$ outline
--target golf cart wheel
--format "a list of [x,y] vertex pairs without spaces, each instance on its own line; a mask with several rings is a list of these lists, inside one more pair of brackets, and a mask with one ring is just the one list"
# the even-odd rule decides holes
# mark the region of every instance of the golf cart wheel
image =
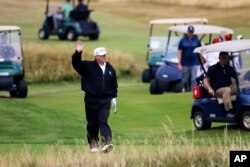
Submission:
[[150,82],[150,76],[149,69],[145,69],[142,74],[142,81],[143,83],[147,83]]
[[18,87],[17,92],[17,97],[24,98],[26,98],[28,93],[28,85],[26,81],[24,80],[20,80],[17,86]]
[[49,38],[49,34],[47,30],[45,28],[41,28],[38,33],[39,40],[40,39],[45,40]]
[[160,82],[156,79],[152,79],[154,80],[151,80],[150,85],[150,93],[152,94],[156,94],[154,95],[158,94],[162,94],[163,92],[164,91],[159,88],[159,83],[157,82]]
[[194,126],[195,126],[197,130],[201,130],[208,129],[210,128],[212,123],[211,122],[207,122],[204,115],[201,111],[196,111],[194,115],[193,120]]
[[75,29],[71,29],[73,28],[69,29],[67,32],[67,35],[66,36],[67,40],[73,41],[77,40],[78,36],[77,31],[76,33]]
[[243,128],[249,131],[250,131],[250,111],[247,111],[243,113],[242,118],[242,124]]
[[9,93],[11,97],[17,97],[17,91],[15,90],[10,90]]
[[95,35],[90,35],[89,38],[91,40],[98,40],[99,36],[99,34],[93,34]]

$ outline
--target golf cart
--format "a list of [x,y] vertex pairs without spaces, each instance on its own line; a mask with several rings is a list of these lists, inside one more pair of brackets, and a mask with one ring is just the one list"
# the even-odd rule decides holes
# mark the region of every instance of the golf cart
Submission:
[[[62,19],[59,23],[57,29],[55,26],[53,18],[54,17],[53,13],[55,13],[55,8],[53,12],[52,6],[49,5],[49,0],[47,0],[47,2],[45,14],[45,19],[42,25],[42,26],[39,30],[38,35],[39,39],[44,40],[48,39],[51,35],[57,36],[61,40],[72,40],[70,41],[78,40],[76,39],[80,36],[88,37],[91,40],[98,40],[100,32],[99,27],[97,23],[91,20],[89,16],[92,11],[92,10],[81,11],[73,10],[70,13],[70,19],[68,19],[62,18]],[[74,5],[76,0],[73,0]],[[87,4],[89,5],[89,0]],[[52,10],[51,12],[49,11]]]
[[[149,36],[148,41],[146,57],[147,65],[148,63],[148,68],[144,69],[142,73],[142,82],[148,82],[155,77],[155,73],[159,66],[163,64],[164,53],[166,49],[168,39],[167,34],[167,25],[179,25],[183,24],[183,25],[187,24],[196,23],[201,23],[205,24],[209,21],[205,18],[173,18],[171,19],[158,19],[152,20],[149,22],[150,26]],[[177,42],[173,40],[169,43],[169,45],[173,45]]]
[[[234,53],[241,52],[242,62],[243,62],[241,71],[238,74],[236,80],[238,91],[237,95],[232,95],[231,97],[233,105],[233,111],[234,117],[227,117],[227,112],[226,112],[221,98],[211,97],[207,91],[201,83],[193,89],[193,93],[194,101],[192,105],[191,115],[191,119],[193,119],[193,123],[197,130],[210,129],[212,122],[222,122],[235,123],[242,126],[245,129],[249,131],[250,129],[250,57],[245,51],[250,49],[250,40],[235,40],[233,41],[228,41],[209,45],[196,48],[194,51],[196,53],[219,52],[228,52],[230,56],[230,62],[235,60],[232,57]],[[233,62],[230,64],[234,64]]]
[[28,89],[28,87],[27,83],[24,79],[24,70],[23,59],[24,57],[22,47],[21,35],[20,28],[16,26],[0,26],[0,90],[3,91],[9,91],[11,97],[18,97],[23,98],[27,97]]
[[[177,55],[178,51],[178,43],[175,45],[177,45],[174,50],[172,45],[171,47],[171,42],[172,40],[176,41],[176,35],[181,39],[183,35],[187,32],[188,25],[179,25],[177,26],[173,26],[169,27],[168,40],[166,45],[166,49],[164,54],[163,63],[157,70],[155,74],[155,78],[151,80],[150,87],[149,89],[151,94],[161,94],[165,91],[172,92],[180,92],[184,91],[183,88],[181,81],[182,76],[180,71],[178,69],[178,59]],[[198,37],[202,43],[208,44],[212,43],[212,39],[222,34],[233,34],[234,32],[233,30],[228,28],[212,25],[207,25],[197,24],[192,26],[194,26],[194,34],[198,36]]]

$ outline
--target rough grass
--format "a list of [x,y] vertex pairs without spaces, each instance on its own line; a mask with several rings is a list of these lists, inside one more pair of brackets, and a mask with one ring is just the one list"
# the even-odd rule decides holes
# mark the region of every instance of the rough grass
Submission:
[[[226,136],[223,142],[215,144],[208,140],[201,146],[194,144],[192,140],[188,140],[185,136],[181,135],[177,137],[173,137],[171,132],[166,132],[165,137],[155,145],[136,145],[129,143],[129,141],[119,146],[115,146],[115,150],[108,154],[99,153],[95,154],[89,152],[88,147],[78,144],[71,146],[64,145],[59,143],[55,145],[38,145],[34,146],[30,145],[21,145],[17,150],[16,145],[9,145],[6,152],[4,146],[0,154],[0,166],[3,167],[9,166],[13,167],[17,166],[26,167],[43,167],[45,166],[60,167],[136,167],[150,166],[152,167],[187,167],[194,166],[225,167],[229,166],[229,154],[230,150],[250,150],[250,144],[242,141],[240,137],[228,143]],[[176,145],[176,141],[180,142]]]
[[205,8],[227,8],[244,7],[248,7],[250,6],[250,2],[247,0],[237,0],[239,1],[231,0],[225,0],[221,1],[215,0],[178,0],[127,0],[130,1],[135,1],[143,3],[152,3],[166,5],[178,5],[191,6],[195,6]]
[[[26,78],[30,82],[49,82],[66,81],[70,81],[78,79],[79,75],[73,70],[71,62],[71,56],[75,50],[64,49],[50,46],[46,45],[40,45],[32,43],[27,43],[24,46],[24,51],[26,56],[24,61],[25,65]],[[121,51],[117,50],[109,50],[109,54],[113,56],[107,56],[107,60],[116,68],[118,78],[123,77],[130,76],[135,76],[139,70],[134,61],[133,57],[130,55],[125,53],[121,53]],[[82,56],[82,59],[93,60],[92,52],[86,50]]]
[[[125,16],[148,23],[148,21],[158,18],[172,18],[176,17],[180,18],[191,17],[204,17],[208,18],[210,24],[222,25],[232,28],[244,27],[248,27],[250,23],[246,20],[249,20],[249,8],[250,2],[246,0],[238,1],[228,0],[222,1],[210,0],[212,1],[202,0],[198,1],[194,0],[182,1],[184,0],[164,0],[166,1],[158,0],[145,0],[146,3],[142,3],[144,0],[122,0],[118,2],[114,0],[110,0],[106,2],[99,1],[99,3],[92,3],[92,7],[100,11],[110,12]],[[217,8],[219,3],[226,5],[233,5],[231,9],[226,7],[222,8]],[[204,4],[209,3],[213,5],[211,7],[207,7],[204,5],[199,6],[200,3]],[[240,6],[235,5],[235,3],[240,4]],[[109,6],[115,6],[111,8]],[[182,3],[183,5],[178,4]],[[193,3],[189,3],[192,1]]]
[[[118,105],[120,113],[114,118],[110,118],[113,126],[114,137],[120,136],[119,142],[111,154],[90,154],[86,145],[80,141],[75,141],[71,146],[61,142],[55,145],[49,145],[51,141],[66,137],[71,139],[76,134],[82,138],[84,133],[82,115],[82,100],[79,94],[74,99],[69,92],[80,91],[80,84],[70,89],[60,83],[61,87],[50,89],[51,85],[47,84],[30,87],[32,92],[27,99],[12,99],[4,98],[0,101],[8,107],[1,106],[1,112],[12,110],[9,119],[4,118],[2,113],[1,141],[5,140],[10,141],[19,139],[19,144],[0,144],[0,166],[7,167],[42,167],[46,166],[61,167],[73,167],[94,166],[99,167],[112,166],[116,167],[153,166],[171,166],[175,167],[182,166],[229,166],[229,150],[249,150],[248,132],[243,133],[246,139],[242,139],[241,131],[229,135],[227,131],[220,128],[215,128],[208,131],[200,132],[190,130],[191,123],[189,117],[191,101],[190,97],[181,97],[175,94],[167,96],[149,96],[148,91],[148,85],[140,86],[134,86],[128,85],[126,90],[119,89]],[[31,81],[44,81],[44,78],[53,81],[53,76],[56,80],[65,79],[70,80],[77,77],[70,64],[71,49],[66,46],[70,43],[60,44],[55,40],[47,41],[46,44],[37,40],[36,34],[43,18],[45,0],[28,0],[22,1],[10,0],[6,1],[0,0],[2,11],[1,24],[14,24],[21,25],[24,38],[24,50],[26,57],[25,61],[27,76]],[[101,23],[108,21],[101,18],[102,14],[113,13],[109,16],[117,15],[132,19],[144,24],[147,29],[148,21],[152,19],[166,17],[207,17],[210,23],[227,26],[235,28],[237,33],[243,33],[246,37],[249,36],[248,28],[250,24],[249,19],[249,8],[224,8],[223,10],[211,7],[182,6],[174,4],[167,6],[164,0],[160,5],[154,1],[145,4],[139,3],[144,1],[133,1],[97,0],[90,5],[95,9]],[[146,47],[142,50],[137,49],[137,45],[126,44],[128,49],[121,51],[120,47],[124,45],[124,41],[111,51],[113,55],[120,55],[109,60],[118,68],[123,68],[124,64],[128,64],[124,70],[136,68],[133,62],[134,57],[145,55]],[[185,131],[187,135],[173,135],[174,132],[166,128],[166,133],[155,138],[157,134],[161,134],[161,130],[158,125],[166,114],[174,118],[174,127],[175,131],[181,130],[185,127],[190,129]],[[110,35],[117,30],[114,23],[120,24],[113,17],[108,20]],[[26,121],[33,119],[32,114],[29,119],[25,119],[27,110],[36,115],[35,123]],[[101,42],[105,43],[112,40],[114,36],[108,36]],[[32,144],[26,145],[21,144],[30,139],[35,141]],[[6,129],[11,120],[13,130]],[[32,108],[28,108],[32,100],[35,104]],[[131,140],[136,137],[140,138],[140,142]],[[121,25],[129,30],[131,25]],[[129,54],[131,49],[136,50],[133,55]],[[91,60],[90,52],[86,52],[87,56]],[[99,45],[99,40],[96,44],[88,43],[93,46]],[[46,144],[40,144],[44,138]],[[140,61],[139,64],[145,64],[145,61]],[[69,118],[67,111],[74,119]],[[5,101],[11,101],[11,106]],[[221,137],[208,138],[217,135]],[[45,118],[41,120],[41,113]],[[19,137],[18,132],[24,135]],[[50,116],[46,115],[43,113],[50,113]],[[175,103],[177,98],[180,103]],[[72,126],[77,132],[72,131]],[[137,41],[143,41],[140,37]],[[24,126],[29,123],[33,125]],[[149,32],[145,32],[146,37]],[[119,72],[121,77],[123,72]]]

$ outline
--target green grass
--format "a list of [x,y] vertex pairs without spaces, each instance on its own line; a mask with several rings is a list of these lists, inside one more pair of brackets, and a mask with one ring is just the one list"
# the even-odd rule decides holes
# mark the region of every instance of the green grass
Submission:
[[[74,82],[29,84],[29,96],[25,99],[9,98],[8,92],[0,92],[0,166],[56,166],[83,166],[87,164],[91,166],[135,166],[200,166],[206,164],[213,166],[227,165],[228,161],[229,150],[236,149],[249,149],[249,132],[243,130],[234,125],[219,123],[213,123],[212,128],[205,131],[195,131],[190,116],[192,101],[192,93],[175,94],[171,93],[155,96],[149,95],[149,85],[138,82],[140,74],[136,78],[119,80],[118,105],[118,114],[111,113],[109,122],[113,132],[113,140],[116,150],[108,155],[90,155],[87,150],[86,133],[86,124],[84,110],[83,93],[80,89],[80,81]],[[245,38],[249,37],[249,12],[248,8],[224,9],[216,9],[179,6],[171,5],[167,6],[163,5],[105,1],[92,2],[90,6],[96,10],[90,16],[98,22],[101,28],[101,35],[99,41],[90,41],[81,37],[87,50],[91,52],[95,47],[103,46],[110,50],[118,50],[134,57],[138,66],[146,67],[145,55],[149,28],[148,21],[155,18],[188,17],[207,17],[211,24],[226,26],[235,29],[236,34],[243,34]],[[55,36],[43,42],[37,38],[37,33],[42,24],[44,18],[45,0],[29,0],[21,1],[9,0],[0,2],[2,16],[0,20],[0,24],[14,24],[21,27],[23,38],[23,45],[33,44],[62,50],[74,50],[74,42],[60,41]],[[186,16],[187,12],[191,15]]]
[[[83,97],[83,92],[81,92],[79,83],[65,83],[54,84],[32,84],[29,88],[29,95],[27,99],[17,99],[9,98],[7,93],[3,93],[0,102],[1,109],[0,126],[0,143],[54,143],[61,141],[66,144],[72,144],[78,141],[86,144],[86,131],[85,127],[86,123],[85,119]],[[114,143],[119,144],[123,141],[128,141],[139,144],[143,144],[147,139],[147,142],[153,144],[158,141],[170,132],[175,136],[181,134],[190,139],[194,137],[201,140],[210,139],[215,140],[224,139],[224,132],[225,124],[215,124],[211,130],[198,132],[193,130],[193,126],[190,114],[192,99],[191,93],[173,94],[175,93],[167,93],[157,96],[150,95],[148,91],[148,84],[143,84],[135,82],[119,81],[118,106],[118,115],[111,112],[110,119],[110,124],[112,128],[114,137]],[[228,126],[228,138],[233,140],[239,133],[244,140],[249,140],[248,133],[243,130],[239,129],[235,126]]]

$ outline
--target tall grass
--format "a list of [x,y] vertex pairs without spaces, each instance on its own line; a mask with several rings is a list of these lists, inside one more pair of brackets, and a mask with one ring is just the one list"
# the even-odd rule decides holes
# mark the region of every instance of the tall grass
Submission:
[[195,6],[207,8],[225,8],[242,7],[248,7],[250,6],[250,2],[247,0],[237,0],[239,1],[231,0],[225,0],[221,1],[215,0],[178,0],[127,0],[130,1],[135,1],[145,3],[151,3],[169,5],[180,5],[191,6]]
[[[24,47],[25,59],[25,63],[24,61],[25,67],[26,77],[29,82],[53,82],[65,80],[63,81],[69,81],[74,80],[79,78],[79,76],[73,69],[71,63],[71,57],[74,50],[71,50],[53,47],[46,45],[40,45],[32,43],[26,43]],[[138,69],[135,64],[134,60],[131,55],[125,54],[118,50],[112,50],[108,52],[113,56],[107,56],[107,60],[116,68],[117,73],[117,77],[132,76],[138,73]],[[87,51],[84,54],[84,59],[93,60],[92,51],[85,50]]]
[[[223,141],[216,144],[209,139],[202,142],[202,146],[195,144],[195,139],[187,139],[184,135],[180,134],[173,137],[173,133],[168,131],[163,139],[158,140],[156,145],[147,145],[146,143],[142,145],[135,145],[132,141],[127,141],[120,145],[115,147],[114,151],[108,154],[97,153],[97,154],[90,153],[87,146],[80,145],[70,146],[59,144],[53,146],[49,145],[38,146],[24,145],[17,149],[10,149],[6,152],[2,151],[0,153],[0,167],[6,167],[8,166],[15,167],[19,166],[24,167],[42,167],[46,166],[57,167],[136,167],[174,167],[207,166],[212,167],[219,166],[221,167],[229,165],[229,155],[230,151],[235,149],[239,150],[249,150],[250,144],[242,141],[240,137],[236,138],[233,140],[228,141],[225,134]],[[226,129],[224,133],[228,133]],[[7,147],[12,147],[11,145]]]

